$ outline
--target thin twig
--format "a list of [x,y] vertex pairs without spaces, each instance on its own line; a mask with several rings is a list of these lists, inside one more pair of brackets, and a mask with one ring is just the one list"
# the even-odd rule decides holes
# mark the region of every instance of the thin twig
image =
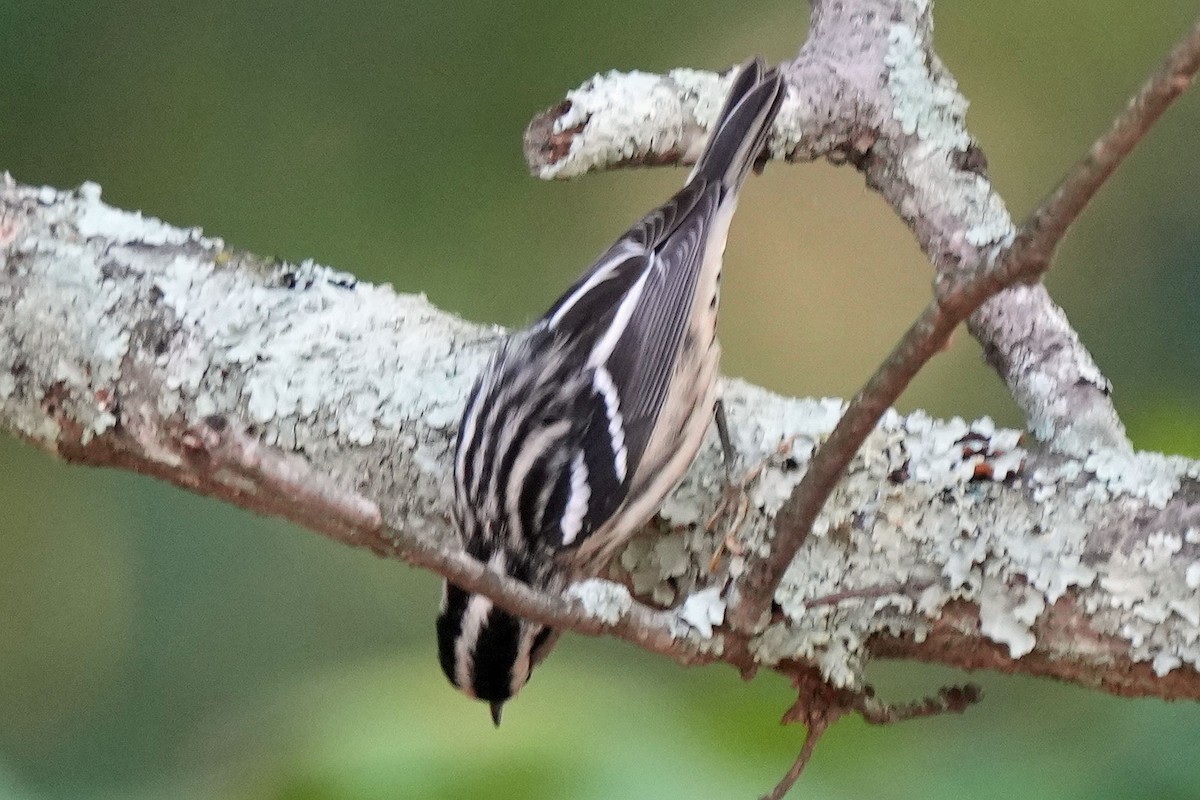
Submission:
[[1093,195],[1170,104],[1189,85],[1200,65],[1200,23],[1196,24],[1113,123],[1023,225],[1013,243],[994,263],[938,280],[935,301],[929,305],[861,391],[854,398],[827,441],[818,449],[805,475],[778,514],[775,523],[776,534],[769,557],[752,563],[739,583],[729,621],[735,630],[752,631],[764,620],[776,587],[807,537],[818,514],[867,436],[927,361],[944,348],[955,328],[989,298],[1015,283],[1036,281],[1050,267],[1050,257],[1070,226]]
[[849,589],[808,599],[804,602],[805,607],[810,609],[825,606],[837,605],[849,600],[864,599],[875,599],[892,595],[909,596],[923,591],[936,583],[931,580],[909,581],[904,584],[894,584],[868,587],[857,589]]
[[983,696],[982,690],[975,684],[966,684],[958,686],[948,686],[940,689],[936,697],[927,697],[913,703],[905,704],[891,704],[883,702],[868,694],[861,695],[854,707],[867,723],[875,725],[888,725],[900,722],[952,713],[963,714],[969,706],[979,703]]
[[823,679],[817,669],[801,668],[792,673],[792,681],[797,693],[797,699],[783,715],[781,723],[785,725],[800,723],[806,725],[807,731],[801,750],[785,775],[770,792],[763,796],[762,800],[780,800],[791,789],[807,766],[818,742],[831,725],[856,708],[860,695],[850,691],[834,687]]
[[1023,223],[1016,239],[1002,260],[1015,279],[1034,281],[1048,269],[1054,251],[1072,224],[1099,189],[1172,103],[1189,87],[1200,67],[1200,20],[1170,52],[1157,72],[1150,77],[1108,129],[1092,146],[1086,155],[1077,162],[1054,190]]
[[820,718],[809,722],[804,742],[800,752],[788,771],[772,790],[762,797],[762,800],[781,800],[792,788],[809,762],[819,740],[834,720]]
[[830,436],[817,450],[803,478],[778,513],[775,522],[776,535],[769,556],[752,563],[736,587],[736,603],[730,611],[730,624],[736,630],[754,630],[767,611],[775,587],[807,537],[817,516],[853,457],[881,417],[926,362],[944,346],[953,330],[972,309],[959,316],[947,314],[945,305],[932,301],[867,384],[852,400]]
[[780,800],[794,785],[810,761],[817,743],[828,728],[850,712],[856,712],[869,724],[886,725],[949,713],[961,713],[982,699],[982,691],[973,684],[940,688],[937,695],[907,704],[890,704],[876,698],[870,686],[857,691],[834,687],[823,679],[816,669],[800,668],[791,676],[798,698],[782,717],[783,725],[801,723],[807,727],[807,734],[800,752],[786,774],[762,800]]

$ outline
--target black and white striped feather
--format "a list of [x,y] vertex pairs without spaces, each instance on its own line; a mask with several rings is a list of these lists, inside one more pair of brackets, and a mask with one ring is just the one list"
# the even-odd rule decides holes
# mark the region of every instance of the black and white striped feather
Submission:
[[[739,71],[709,143],[682,190],[631,228],[529,329],[512,335],[499,349],[471,392],[463,418],[454,460],[455,521],[467,552],[490,567],[542,589],[556,589],[574,575],[596,573],[647,520],[693,460],[713,415],[719,353],[716,331],[721,259],[739,188],[759,155],[783,94],[782,80],[755,58]],[[438,626],[441,663],[450,681],[471,695],[491,702],[497,722],[500,705],[518,691],[554,639],[550,632],[507,614],[486,599],[448,585]]]

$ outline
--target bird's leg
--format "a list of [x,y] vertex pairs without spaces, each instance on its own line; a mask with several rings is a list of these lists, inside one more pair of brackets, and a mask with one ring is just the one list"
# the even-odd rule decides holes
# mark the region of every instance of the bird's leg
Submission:
[[733,484],[733,473],[736,457],[729,431],[723,400],[719,398],[716,400],[714,414],[717,431],[723,454],[723,460],[727,487]]
[[710,561],[710,572],[715,572],[721,557],[726,549],[735,554],[740,554],[741,549],[736,540],[736,534],[740,529],[748,512],[749,502],[745,487],[745,475],[742,481],[734,480],[736,456],[730,435],[723,399],[717,398],[714,415],[718,436],[722,447],[725,476],[725,485],[716,509],[706,522],[706,529],[712,531],[720,521],[728,515],[730,519]]
[[789,451],[794,441],[794,436],[783,439],[775,451],[735,479],[736,454],[733,447],[722,401],[718,399],[715,410],[715,421],[724,456],[726,483],[716,509],[706,522],[706,529],[712,532],[723,519],[727,519],[724,533],[716,548],[709,565],[712,572],[716,571],[723,553],[727,550],[735,555],[740,555],[743,549],[736,538],[748,515],[750,504],[748,489],[773,459]]

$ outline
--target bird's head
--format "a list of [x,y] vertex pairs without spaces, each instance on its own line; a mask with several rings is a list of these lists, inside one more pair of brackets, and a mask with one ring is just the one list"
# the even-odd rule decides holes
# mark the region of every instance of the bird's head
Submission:
[[[449,681],[470,697],[489,703],[493,720],[499,726],[502,705],[517,694],[527,682],[533,669],[548,652],[555,639],[553,630],[537,623],[522,619],[504,610],[483,595],[469,592],[451,583],[445,583],[441,611],[436,622],[440,665]],[[486,560],[489,568],[504,568],[504,558]]]

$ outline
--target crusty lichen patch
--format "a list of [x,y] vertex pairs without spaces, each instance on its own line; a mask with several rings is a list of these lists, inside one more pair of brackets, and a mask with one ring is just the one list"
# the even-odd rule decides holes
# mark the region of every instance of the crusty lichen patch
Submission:
[[[447,490],[443,467],[467,384],[487,356],[491,334],[441,313],[419,295],[401,295],[310,262],[264,269],[196,229],[184,230],[103,204],[98,185],[86,184],[76,192],[25,189],[9,181],[2,191],[6,214],[25,217],[19,236],[2,252],[0,291],[11,308],[0,320],[0,406],[9,427],[53,447],[64,425],[81,430],[82,443],[118,424],[121,407],[131,419],[173,419],[186,426],[210,414],[228,414],[246,422],[266,443],[305,454],[344,483],[382,498],[395,524],[424,519],[430,505],[446,503]],[[424,481],[424,494],[391,490]]]
[[620,161],[661,161],[666,158],[692,161],[698,156],[706,138],[704,134],[718,114],[733,77],[732,69],[723,75],[707,71],[677,69],[664,76],[635,71],[597,74],[578,88],[568,92],[560,114],[555,117],[549,130],[552,137],[570,137],[567,152],[536,166],[538,177],[545,179],[571,178]]
[[[130,289],[125,247],[157,247],[198,242],[198,233],[171,228],[155,219],[110,208],[100,201],[99,186],[85,183],[77,192],[59,192],[51,188],[23,189],[4,176],[5,219],[20,221],[0,255],[0,295],[7,309],[0,326],[0,394],[4,416],[10,428],[53,447],[66,427],[83,444],[115,427],[117,387],[135,333],[127,317],[139,300]],[[47,235],[57,225],[75,231],[73,236]],[[69,356],[62,351],[61,342],[71,342]]]

